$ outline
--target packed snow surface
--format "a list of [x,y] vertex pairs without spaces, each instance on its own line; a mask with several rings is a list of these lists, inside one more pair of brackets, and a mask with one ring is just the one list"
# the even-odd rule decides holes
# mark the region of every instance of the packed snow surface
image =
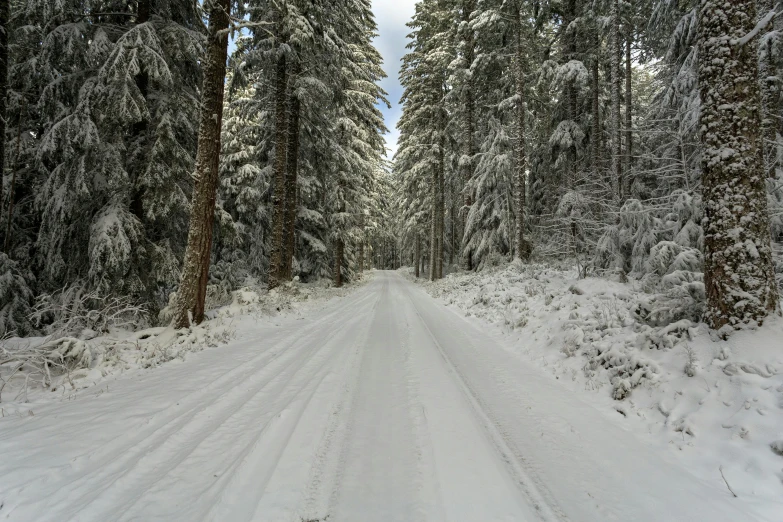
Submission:
[[[83,391],[69,400],[39,402],[26,413],[19,411],[0,420],[0,519],[22,521],[71,520],[100,521],[118,520],[313,521],[345,522],[392,521],[712,521],[775,520],[774,512],[759,509],[748,494],[734,498],[720,477],[710,481],[690,472],[675,456],[609,418],[605,412],[519,355],[500,329],[462,317],[395,272],[379,272],[369,284],[306,315],[240,322],[235,340],[224,346],[198,352],[155,369],[126,374]],[[769,458],[781,459],[770,449]]]

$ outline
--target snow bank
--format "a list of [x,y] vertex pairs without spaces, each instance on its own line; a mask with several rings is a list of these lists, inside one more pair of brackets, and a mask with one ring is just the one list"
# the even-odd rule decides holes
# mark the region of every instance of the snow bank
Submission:
[[[369,279],[367,275],[364,279],[339,289],[333,288],[329,281],[304,284],[295,281],[269,292],[260,285],[252,284],[231,293],[229,303],[207,312],[208,319],[200,325],[181,330],[164,327],[151,328],[135,331],[109,326],[99,333],[77,321],[75,328],[58,328],[53,334],[46,337],[13,338],[0,340],[0,416],[32,412],[32,405],[51,400],[70,400],[82,390],[101,384],[127,372],[142,371],[167,363],[185,360],[190,354],[223,345],[238,335],[265,321],[301,317],[307,310],[331,298],[344,296]],[[170,320],[167,309],[161,312],[160,323],[167,324]]]
[[713,340],[704,326],[683,318],[669,323],[653,320],[649,312],[655,303],[667,303],[664,289],[652,294],[643,282],[632,280],[626,283],[600,278],[577,279],[577,270],[560,269],[544,264],[514,264],[480,273],[452,274],[440,281],[422,283],[429,293],[468,316],[501,326],[513,341],[518,353],[574,391],[595,403],[610,418],[654,444],[667,447],[682,458],[686,469],[705,480],[722,480],[721,472],[738,496],[766,502],[783,514],[783,338],[783,321],[773,318],[762,329],[737,332],[728,340]]

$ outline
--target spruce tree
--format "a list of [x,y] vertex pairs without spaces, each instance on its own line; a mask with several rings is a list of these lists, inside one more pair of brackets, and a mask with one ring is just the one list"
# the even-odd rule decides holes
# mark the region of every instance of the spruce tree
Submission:
[[209,14],[208,36],[202,90],[199,136],[194,177],[196,181],[193,193],[188,240],[180,286],[178,292],[174,324],[177,328],[184,328],[192,323],[199,324],[204,320],[206,294],[212,250],[213,223],[216,205],[221,144],[221,131],[223,115],[223,102],[231,5],[229,0],[209,0],[204,6]]

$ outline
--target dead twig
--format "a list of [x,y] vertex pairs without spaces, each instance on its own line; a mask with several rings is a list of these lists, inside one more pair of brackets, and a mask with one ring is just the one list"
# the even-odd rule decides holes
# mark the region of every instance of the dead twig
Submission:
[[738,496],[733,490],[726,479],[723,472],[722,467],[723,466],[719,466],[719,470],[724,482],[729,490],[733,496],[733,497],[738,498]]

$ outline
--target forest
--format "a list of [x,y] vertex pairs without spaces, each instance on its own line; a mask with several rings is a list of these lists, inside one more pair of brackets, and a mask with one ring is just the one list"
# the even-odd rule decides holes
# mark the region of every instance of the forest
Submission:
[[373,44],[378,29],[370,0],[97,0],[5,0],[0,7],[0,118],[3,160],[0,204],[0,334],[25,336],[72,315],[131,306],[147,324],[191,325],[250,281],[271,289],[292,281],[330,280],[337,287],[368,270],[415,266],[415,275],[435,280],[458,271],[479,271],[511,262],[566,262],[576,266],[580,276],[638,281],[647,291],[668,296],[671,323],[685,317],[704,322],[725,336],[778,313],[783,271],[783,107],[782,103],[783,21],[774,0],[422,0],[417,5],[399,77],[404,90],[397,152],[387,156],[382,108],[389,103],[379,82],[394,71]]
[[641,521],[780,522],[783,509],[783,349],[783,0],[0,0],[0,516],[5,520],[343,522]]

